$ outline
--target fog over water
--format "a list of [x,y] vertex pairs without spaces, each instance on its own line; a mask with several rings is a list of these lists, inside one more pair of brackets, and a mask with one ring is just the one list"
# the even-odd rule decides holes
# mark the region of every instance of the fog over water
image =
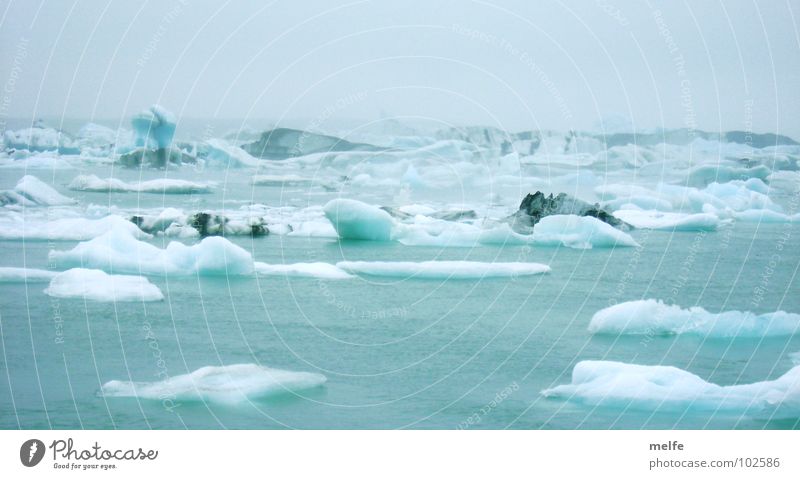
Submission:
[[710,131],[749,130],[800,137],[796,112],[800,106],[800,41],[796,29],[797,5],[790,2],[644,2],[608,0],[574,2],[480,1],[420,1],[288,2],[168,0],[163,2],[33,2],[10,0],[0,7],[0,81],[6,82],[2,118],[74,118],[119,121],[154,103],[161,103],[182,118],[232,118],[263,126],[263,120],[299,127],[313,123],[322,129],[358,125],[384,118],[425,119],[456,125],[483,124],[508,129],[605,130],[689,127]]

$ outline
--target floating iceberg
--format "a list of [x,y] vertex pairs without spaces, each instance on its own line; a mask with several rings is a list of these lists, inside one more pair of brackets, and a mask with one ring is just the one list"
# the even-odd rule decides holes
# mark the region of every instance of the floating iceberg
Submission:
[[76,298],[102,302],[145,301],[160,301],[165,298],[158,287],[149,282],[147,278],[139,276],[119,275],[111,275],[99,270],[94,269],[74,268],[58,274],[52,278],[48,287],[44,291],[46,295],[62,298]]
[[9,282],[48,282],[59,273],[54,271],[38,269],[18,267],[0,267],[0,282],[4,283]]
[[776,419],[781,418],[800,418],[800,366],[796,366],[778,379],[740,385],[722,386],[710,383],[691,373],[671,366],[647,366],[608,361],[581,361],[573,369],[571,384],[558,386],[541,392],[545,396],[577,401],[590,405],[654,411],[688,411],[725,412]]
[[596,247],[638,246],[638,244],[630,235],[591,216],[561,215],[544,216],[533,228],[534,243],[542,245],[562,245],[574,248],[585,249]]
[[89,267],[111,272],[160,275],[241,275],[252,274],[254,267],[250,253],[222,237],[209,237],[191,246],[175,241],[169,243],[165,250],[138,240],[125,229],[114,229],[92,240],[80,243],[70,251],[50,251],[49,258],[61,267]]
[[38,126],[14,131],[10,130],[5,132],[3,140],[7,149],[26,150],[32,152],[57,151],[60,154],[79,154],[80,150],[72,139],[63,133],[52,128]]
[[233,404],[285,394],[296,394],[301,391],[322,386],[326,381],[326,377],[316,373],[287,371],[251,364],[237,364],[224,366],[205,366],[191,373],[172,377],[163,381],[151,382],[110,381],[102,385],[101,394],[105,397],[134,397],[142,399],[161,400],[166,397],[181,401],[207,401],[226,404]]
[[605,207],[621,207],[626,204],[633,204],[643,209],[657,209],[663,211],[679,211],[728,215],[732,212],[763,209],[782,212],[782,208],[771,200],[767,194],[769,187],[758,178],[752,178],[744,181],[737,180],[721,183],[712,183],[702,189],[676,185],[660,184],[652,188],[637,185],[615,184],[606,184],[595,188],[595,192],[606,201]]
[[134,141],[136,146],[155,149],[165,149],[170,147],[177,125],[177,121],[174,115],[159,105],[154,105],[134,116],[131,121],[135,136]]
[[137,183],[127,183],[121,180],[113,178],[102,179],[94,175],[79,175],[73,179],[69,186],[71,190],[94,192],[131,192],[146,193],[169,194],[186,194],[209,193],[213,190],[213,183],[200,183],[177,179],[168,179],[164,178],[151,180]]
[[254,175],[251,180],[251,183],[255,186],[277,186],[281,187],[296,186],[308,186],[313,184],[314,180],[310,178],[306,178],[295,174],[289,174],[285,175]]
[[63,196],[51,187],[34,176],[30,175],[26,175],[20,179],[13,190],[8,190],[0,192],[0,206],[5,205],[40,206],[58,206],[74,204],[76,200]]
[[543,245],[562,245],[575,248],[630,246],[638,245],[630,235],[591,216],[563,215],[545,216],[534,226],[532,235],[525,235],[516,232],[506,223],[484,228],[473,224],[438,219],[418,214],[406,222],[399,222],[385,209],[348,199],[337,199],[329,202],[324,208],[325,215],[333,225],[340,238],[382,241],[397,241],[405,245],[422,246],[444,246],[471,247],[481,244],[520,244],[533,243]]
[[800,315],[781,311],[759,315],[749,312],[730,311],[719,313],[711,313],[700,307],[684,309],[674,305],[668,305],[653,299],[621,303],[596,312],[588,328],[590,332],[600,334],[653,335],[676,334],[692,334],[720,338],[747,337],[789,336],[800,333]]
[[341,239],[358,240],[388,241],[392,240],[392,231],[395,225],[395,220],[385,211],[379,208],[359,201],[347,199],[336,199],[327,203],[324,207],[324,214],[333,225]]
[[622,209],[612,213],[617,217],[636,228],[645,229],[681,231],[713,231],[717,229],[721,222],[717,215],[704,213],[688,214],[663,212],[652,210],[647,211],[632,209]]
[[223,140],[217,139],[211,139],[206,142],[207,150],[205,158],[208,163],[214,165],[224,167],[258,167],[263,161],[253,157],[247,152],[238,146],[232,145]]
[[389,262],[343,261],[336,264],[337,267],[348,272],[373,276],[426,279],[475,279],[505,277],[513,277],[546,273],[550,271],[550,267],[544,264],[515,262],[509,263],[501,263],[462,261]]
[[12,220],[0,220],[0,239],[11,240],[19,240],[23,239],[32,240],[59,241],[82,241],[95,238],[115,229],[123,230],[137,238],[147,238],[151,236],[141,230],[134,224],[116,215],[111,215],[98,219],[76,218],[65,218],[49,221],[40,221],[23,217]]
[[254,262],[255,272],[260,275],[307,277],[323,279],[343,279],[352,278],[353,276],[337,266],[332,264],[319,262],[307,263],[283,264],[269,264],[261,262]]
[[772,172],[770,169],[763,165],[759,165],[751,168],[720,165],[702,165],[692,169],[689,173],[687,182],[689,186],[705,186],[712,183],[724,183],[735,180],[744,180],[752,178],[756,178],[760,180],[766,180]]

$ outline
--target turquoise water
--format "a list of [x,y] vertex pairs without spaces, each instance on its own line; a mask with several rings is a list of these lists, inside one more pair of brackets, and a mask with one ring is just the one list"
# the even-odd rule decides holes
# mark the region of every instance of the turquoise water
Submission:
[[[641,248],[576,250],[562,247],[484,246],[477,248],[408,247],[399,244],[276,236],[229,239],[252,252],[255,260],[273,263],[355,260],[421,261],[433,259],[540,262],[552,266],[550,274],[509,279],[437,280],[367,278],[333,281],[310,278],[258,277],[150,277],[167,298],[161,303],[98,303],[44,296],[45,283],[0,283],[2,334],[0,378],[0,427],[7,428],[564,428],[798,428],[797,420],[768,421],[722,413],[687,411],[655,412],[593,407],[541,397],[540,390],[569,382],[572,368],[579,360],[596,359],[677,366],[718,384],[741,384],[777,378],[793,366],[788,354],[800,350],[800,338],[717,339],[683,336],[591,336],[586,329],[592,314],[614,302],[654,297],[685,307],[699,305],[710,311],[800,312],[797,241],[791,239],[773,268],[769,264],[781,237],[798,238],[800,225],[739,223],[712,233],[632,231]],[[157,381],[160,373],[175,377],[207,365],[254,363],[287,370],[320,372],[329,379],[322,388],[234,405],[180,402],[170,410],[159,401],[99,397],[100,385],[110,380]],[[72,248],[77,242],[0,241],[3,266],[47,267],[47,251]],[[116,204],[144,201],[148,207],[219,203],[223,194],[173,197],[77,193],[58,188],[85,203]],[[230,195],[289,198],[286,191],[242,187],[220,175]],[[4,173],[3,188],[12,186],[21,175]],[[324,203],[324,192],[311,199],[297,193],[297,201]],[[73,170],[56,177],[56,187],[76,174]],[[162,247],[164,239],[149,240]]]

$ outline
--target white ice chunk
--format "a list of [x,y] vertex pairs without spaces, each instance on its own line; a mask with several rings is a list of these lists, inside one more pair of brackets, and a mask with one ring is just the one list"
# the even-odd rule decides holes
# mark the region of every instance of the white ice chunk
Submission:
[[269,264],[261,262],[254,262],[255,272],[260,275],[307,277],[323,279],[343,279],[352,278],[352,275],[332,264],[319,262],[286,264]]
[[94,269],[74,268],[58,274],[52,279],[48,287],[44,291],[46,295],[62,298],[76,298],[102,302],[143,301],[160,301],[165,298],[158,287],[149,282],[147,278],[139,276],[119,275],[111,275],[99,270]]
[[151,382],[110,381],[102,385],[101,394],[106,397],[135,397],[143,399],[161,400],[165,397],[173,398],[178,401],[208,401],[227,404],[235,404],[283,394],[296,394],[301,391],[322,386],[326,381],[326,377],[320,374],[305,372],[296,372],[270,368],[254,364],[237,364],[222,366],[205,366],[191,373],[172,377],[163,381]]
[[666,213],[653,210],[647,211],[627,209],[615,211],[613,215],[636,228],[647,229],[681,231],[715,231],[721,223],[719,217],[713,214],[703,213],[690,214],[674,213]]
[[574,248],[585,249],[596,247],[637,246],[639,245],[630,235],[615,228],[593,217],[572,215],[553,215],[542,218],[534,227],[533,234],[535,243],[545,245],[562,245]]
[[127,230],[115,229],[92,240],[80,243],[70,251],[50,251],[49,259],[60,266],[72,267],[83,266],[111,272],[120,272],[159,275],[187,275],[191,274],[208,275],[244,275],[253,273],[253,259],[249,252],[222,237],[208,237],[196,244],[189,246],[176,241],[170,242],[165,250],[153,245],[136,239]]
[[506,263],[500,263],[465,261],[434,261],[414,262],[340,261],[336,266],[348,272],[373,276],[434,279],[474,279],[531,275],[546,273],[550,271],[550,267],[545,264],[516,262]]
[[211,164],[224,167],[256,167],[264,162],[254,157],[238,146],[232,145],[225,141],[220,139],[211,139],[206,142],[208,149],[206,160]]
[[354,240],[388,241],[392,239],[392,231],[395,225],[395,220],[385,211],[379,208],[356,200],[344,199],[336,199],[327,203],[324,208],[325,215],[335,228],[340,238]]
[[689,410],[732,413],[771,418],[800,418],[800,366],[795,367],[777,379],[739,385],[722,386],[708,382],[690,372],[671,366],[648,366],[609,361],[581,361],[573,369],[571,384],[558,386],[541,392],[544,396],[568,399],[595,406],[607,406],[623,409],[631,408],[650,411],[659,410],[684,411]]
[[115,178],[102,179],[94,175],[79,175],[73,179],[69,186],[71,190],[94,192],[128,192],[170,194],[187,194],[210,193],[215,185],[209,182],[202,183],[185,180],[161,178],[137,183],[128,183]]
[[720,313],[711,313],[700,307],[683,309],[675,305],[669,305],[657,300],[649,299],[621,303],[598,311],[593,317],[588,328],[590,332],[602,334],[650,335],[677,334],[693,334],[721,338],[744,337],[790,336],[800,332],[800,315],[781,311],[757,315],[750,312],[728,311]]
[[95,238],[115,229],[127,231],[131,235],[137,238],[150,238],[150,235],[142,231],[133,223],[117,215],[110,215],[99,219],[75,218],[65,218],[48,221],[42,221],[27,218],[7,219],[0,220],[0,239],[11,240],[18,240],[25,239],[29,240],[66,241],[81,241]]
[[702,165],[694,168],[688,173],[688,186],[704,186],[714,182],[723,183],[735,180],[742,180],[751,178],[755,178],[761,180],[766,180],[772,172],[767,166],[760,165],[750,168],[722,165]]
[[17,183],[14,189],[0,192],[0,205],[11,204],[17,204],[27,206],[57,206],[74,204],[76,200],[63,196],[51,187],[34,176],[30,175],[25,175]]
[[0,267],[0,282],[45,282],[49,281],[59,273],[54,271],[30,268],[16,267]]
[[251,183],[255,186],[268,186],[287,187],[308,186],[313,184],[314,180],[310,178],[303,177],[295,174],[287,174],[285,175],[254,175],[251,180]]

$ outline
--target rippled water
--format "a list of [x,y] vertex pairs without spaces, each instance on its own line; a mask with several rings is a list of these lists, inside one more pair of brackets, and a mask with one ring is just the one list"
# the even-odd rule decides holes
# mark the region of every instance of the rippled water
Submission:
[[[641,248],[576,250],[562,247],[484,246],[477,248],[408,247],[399,244],[278,236],[230,239],[252,253],[255,260],[273,263],[355,260],[421,261],[435,259],[487,261],[534,261],[552,266],[550,274],[506,279],[460,280],[357,278],[348,280],[272,277],[150,277],[167,299],[156,303],[100,303],[44,296],[45,283],[0,283],[2,340],[0,391],[0,428],[375,428],[798,428],[797,420],[766,420],[692,409],[656,412],[588,406],[540,396],[540,390],[569,382],[573,366],[583,359],[607,359],[632,363],[675,365],[717,384],[748,383],[777,378],[793,366],[788,354],[800,350],[800,338],[722,339],[682,336],[591,336],[586,330],[592,314],[614,302],[654,297],[685,307],[699,305],[710,311],[800,312],[800,254],[796,247],[800,224],[738,223],[715,232],[632,231]],[[111,380],[153,381],[190,372],[204,366],[254,363],[282,369],[323,373],[328,383],[318,388],[234,405],[183,401],[166,406],[161,401],[99,397],[100,385]],[[226,187],[211,195],[173,196],[68,192],[82,202],[126,207],[222,208],[224,198],[236,207],[250,200],[279,203],[319,204],[341,193],[250,187],[242,174],[219,172],[214,179]],[[49,249],[71,249],[77,242],[0,241],[3,266],[46,268]],[[53,182],[60,190],[77,172],[57,172]],[[11,187],[24,172],[4,172],[2,188]],[[140,172],[124,171],[120,176],[134,179]],[[788,234],[790,248],[776,249]],[[148,240],[163,247],[163,238]]]

